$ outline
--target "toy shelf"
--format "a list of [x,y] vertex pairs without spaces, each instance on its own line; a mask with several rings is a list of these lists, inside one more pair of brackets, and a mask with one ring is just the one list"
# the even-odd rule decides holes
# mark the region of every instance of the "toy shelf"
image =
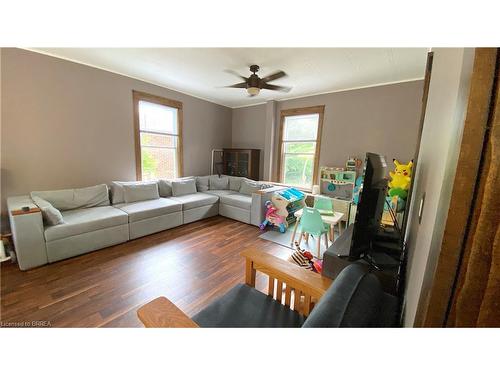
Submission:
[[281,191],[276,192],[275,195],[277,195],[282,199],[286,201],[287,203],[286,209],[288,213],[286,220],[289,227],[296,222],[295,212],[301,209],[305,206],[305,198],[306,198],[305,194],[293,188],[289,188]]
[[291,202],[290,202],[286,208],[288,212],[288,216],[287,216],[286,220],[289,226],[296,222],[295,212],[296,212],[301,209],[305,206],[305,198],[302,199]]

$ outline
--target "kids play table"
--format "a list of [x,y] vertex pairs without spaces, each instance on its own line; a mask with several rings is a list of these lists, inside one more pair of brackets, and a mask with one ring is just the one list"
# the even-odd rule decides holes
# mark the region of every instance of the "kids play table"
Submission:
[[[335,225],[338,225],[340,234],[342,230],[341,225],[339,225],[340,221],[344,218],[344,213],[336,212],[334,210],[333,214],[323,215],[321,217],[324,223],[330,225],[330,240],[333,242],[335,239],[334,229]],[[295,217],[297,218],[292,236],[291,245],[293,245],[295,240],[296,232],[302,215],[303,209],[300,209],[294,213]]]

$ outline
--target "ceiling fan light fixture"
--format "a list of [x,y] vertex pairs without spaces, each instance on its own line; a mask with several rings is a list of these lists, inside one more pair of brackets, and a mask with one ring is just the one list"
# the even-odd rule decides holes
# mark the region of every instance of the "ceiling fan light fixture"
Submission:
[[248,87],[247,90],[248,94],[252,96],[255,96],[259,94],[260,92],[260,88],[258,87]]
[[270,82],[287,76],[284,71],[277,71],[273,73],[262,78],[261,78],[255,73],[259,71],[259,66],[255,65],[251,65],[249,70],[253,73],[247,78],[231,70],[226,70],[226,72],[230,73],[237,76],[244,81],[239,83],[224,87],[231,88],[237,88],[246,89],[250,97],[257,96],[262,89],[286,92],[290,92],[291,87],[277,85],[268,83]]

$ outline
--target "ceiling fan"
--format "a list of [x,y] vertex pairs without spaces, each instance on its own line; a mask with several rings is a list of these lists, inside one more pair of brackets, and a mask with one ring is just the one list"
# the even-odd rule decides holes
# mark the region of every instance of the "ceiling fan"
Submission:
[[254,96],[258,95],[261,89],[265,89],[278,91],[289,92],[291,89],[291,87],[282,86],[270,84],[268,82],[287,76],[284,71],[278,71],[265,77],[261,78],[256,74],[260,69],[258,65],[251,65],[249,68],[252,73],[248,78],[244,77],[237,73],[231,70],[226,70],[226,72],[233,74],[244,80],[244,82],[224,87],[233,88],[243,88],[247,90],[249,96]]

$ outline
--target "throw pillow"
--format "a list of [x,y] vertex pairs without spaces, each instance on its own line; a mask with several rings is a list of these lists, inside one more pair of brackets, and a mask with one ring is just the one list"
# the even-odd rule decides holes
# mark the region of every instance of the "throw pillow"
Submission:
[[172,196],[172,182],[171,180],[162,179],[158,180],[159,192],[159,193],[161,197],[168,197]]
[[123,189],[123,184],[128,183],[126,182],[116,181],[112,181],[110,184],[111,196],[113,205],[116,204],[122,203],[124,202]]
[[252,195],[252,194],[257,192],[257,191],[261,190],[260,184],[255,181],[247,179],[243,179],[241,182],[241,186],[239,191],[241,194],[248,195]]
[[32,198],[34,202],[40,209],[42,213],[42,217],[46,223],[46,224],[51,225],[56,225],[63,224],[64,222],[61,212],[50,204],[49,202],[39,197],[35,196]]
[[148,184],[154,183],[158,185],[160,183],[156,181],[129,181],[125,182],[121,181],[112,181],[110,185],[111,194],[112,198],[112,203],[113,205],[126,202],[125,201],[124,192],[124,186],[126,186]]
[[229,189],[233,191],[239,191],[241,186],[242,177],[238,177],[230,176],[229,179]]
[[210,190],[227,190],[229,187],[229,180],[228,176],[220,176],[222,177],[216,176],[210,176],[209,182],[210,188]]
[[146,200],[159,199],[158,183],[154,182],[147,183],[128,185],[123,185],[124,197],[125,202],[129,203]]
[[198,192],[204,192],[209,190],[209,176],[203,176],[201,177],[196,177],[196,187]]
[[180,181],[185,180],[194,179],[193,175],[188,177],[184,177],[175,179],[162,179],[158,180],[159,192],[161,197],[171,197],[172,195],[172,182],[175,181]]
[[196,187],[196,182],[194,178],[190,179],[182,180],[175,181],[172,181],[172,194],[175,198],[175,196],[180,196],[189,194],[193,194],[197,192]]

